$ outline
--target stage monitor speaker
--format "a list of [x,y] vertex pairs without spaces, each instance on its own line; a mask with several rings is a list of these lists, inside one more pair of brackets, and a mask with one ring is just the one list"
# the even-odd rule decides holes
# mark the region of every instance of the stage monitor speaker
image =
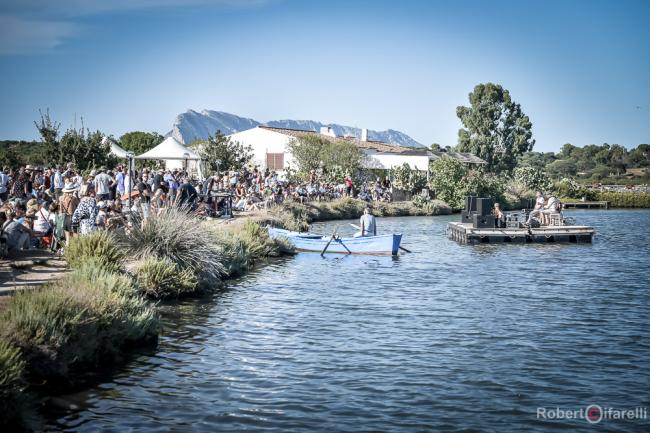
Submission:
[[495,228],[495,217],[492,215],[482,215],[475,214],[473,217],[473,228]]
[[464,210],[467,212],[476,212],[477,208],[476,207],[477,196],[466,196],[465,199],[465,206]]
[[493,203],[491,198],[479,198],[475,200],[477,200],[476,209],[478,215],[485,216],[491,215],[492,210],[493,206]]

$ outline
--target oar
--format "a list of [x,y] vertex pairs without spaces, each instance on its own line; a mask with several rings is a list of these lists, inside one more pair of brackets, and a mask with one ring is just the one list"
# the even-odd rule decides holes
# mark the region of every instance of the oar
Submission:
[[320,255],[323,257],[330,244],[335,237],[338,229],[338,226],[336,226],[329,240],[322,251]]
[[401,246],[400,245],[399,249],[405,251],[406,253],[410,253],[413,252],[409,250]]
[[358,230],[361,230],[361,227],[357,225],[350,223],[349,224],[349,225]]

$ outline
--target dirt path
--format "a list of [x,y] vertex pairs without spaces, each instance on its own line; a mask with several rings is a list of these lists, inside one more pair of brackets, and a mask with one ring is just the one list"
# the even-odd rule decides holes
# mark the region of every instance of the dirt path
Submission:
[[41,285],[59,277],[67,270],[67,264],[62,258],[54,256],[50,251],[39,250],[25,251],[17,253],[6,259],[0,260],[0,305],[6,301],[7,296],[18,290]]

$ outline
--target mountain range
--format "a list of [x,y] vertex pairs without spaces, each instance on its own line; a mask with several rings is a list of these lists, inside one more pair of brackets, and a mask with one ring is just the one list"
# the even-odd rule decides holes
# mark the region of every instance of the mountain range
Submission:
[[[361,134],[360,128],[336,124],[328,124],[312,120],[292,120],[288,119],[263,122],[220,111],[204,110],[200,112],[189,110],[178,115],[175,120],[171,131],[167,133],[182,143],[188,144],[196,140],[206,139],[209,135],[213,135],[218,130],[227,135],[246,130],[261,125],[277,127],[315,131],[319,131],[322,126],[330,126],[337,136],[352,136],[360,138]],[[368,130],[368,139],[408,147],[426,147],[403,132],[391,129],[383,131]]]

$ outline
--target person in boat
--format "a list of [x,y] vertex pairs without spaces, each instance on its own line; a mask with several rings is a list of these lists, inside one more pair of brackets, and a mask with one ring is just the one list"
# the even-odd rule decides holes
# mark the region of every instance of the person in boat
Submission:
[[364,209],[364,213],[360,219],[360,231],[357,235],[365,237],[368,236],[377,236],[376,225],[376,219],[374,215],[372,215],[370,207],[366,206]]
[[501,209],[499,203],[495,203],[494,205],[493,214],[495,218],[495,227],[500,228],[506,227],[505,226],[505,215]]

